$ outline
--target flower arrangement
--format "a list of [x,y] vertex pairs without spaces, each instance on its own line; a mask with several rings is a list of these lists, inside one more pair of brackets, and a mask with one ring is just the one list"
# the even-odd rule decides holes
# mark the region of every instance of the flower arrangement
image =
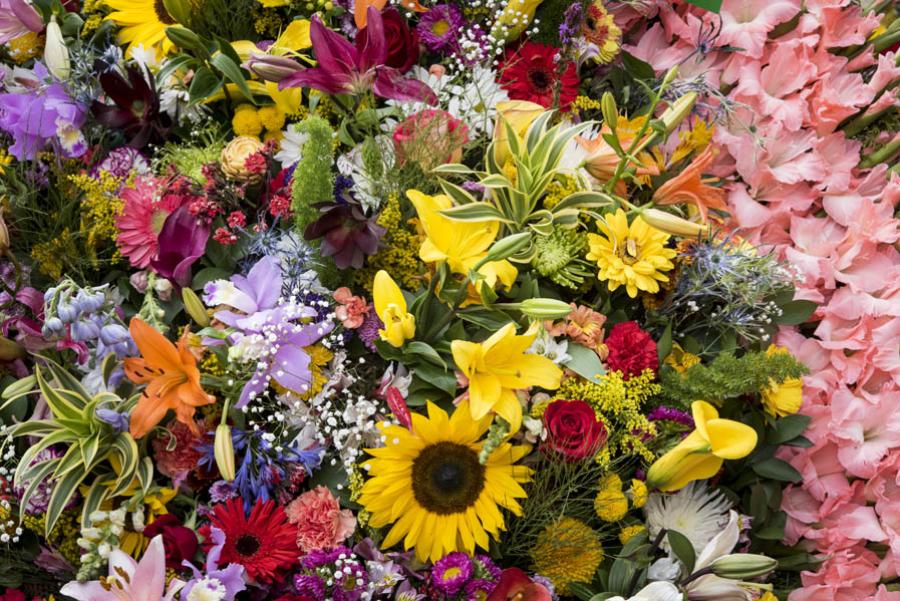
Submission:
[[893,507],[900,467],[897,170],[900,15],[892,2],[800,0],[310,0],[1,0],[0,9],[0,570],[0,600],[293,601],[557,601],[843,601],[900,599],[900,536]]

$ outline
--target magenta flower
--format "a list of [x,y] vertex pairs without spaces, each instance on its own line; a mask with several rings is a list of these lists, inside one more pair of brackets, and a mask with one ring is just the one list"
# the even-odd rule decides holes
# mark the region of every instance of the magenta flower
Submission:
[[158,254],[150,263],[151,268],[158,274],[172,281],[177,285],[182,287],[188,285],[191,280],[191,266],[203,256],[210,232],[210,226],[197,219],[191,214],[186,206],[182,206],[169,215],[165,222],[158,239]]
[[279,89],[294,87],[308,87],[330,94],[358,94],[371,90],[379,97],[401,101],[424,101],[434,105],[437,101],[435,93],[424,83],[415,79],[405,77],[400,70],[386,66],[388,50],[382,16],[377,9],[369,7],[367,34],[363,36],[357,35],[355,47],[340,35],[326,27],[317,15],[312,18],[311,33],[312,46],[316,49],[317,66],[289,75],[280,81]]

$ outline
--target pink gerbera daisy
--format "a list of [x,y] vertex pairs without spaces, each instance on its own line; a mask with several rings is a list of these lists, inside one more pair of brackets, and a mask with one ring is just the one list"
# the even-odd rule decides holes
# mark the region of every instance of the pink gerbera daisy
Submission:
[[158,252],[158,236],[168,216],[183,203],[184,199],[181,195],[170,194],[160,195],[163,187],[158,179],[151,177],[137,177],[131,187],[124,188],[120,196],[125,203],[116,223],[118,230],[117,245],[123,256],[127,257],[133,267],[146,268]]

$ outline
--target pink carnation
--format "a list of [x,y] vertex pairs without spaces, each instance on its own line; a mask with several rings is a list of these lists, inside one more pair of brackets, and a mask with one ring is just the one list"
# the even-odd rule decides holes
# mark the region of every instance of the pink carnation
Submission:
[[341,510],[338,501],[326,487],[318,486],[314,490],[306,492],[289,504],[285,511],[291,523],[297,525],[297,544],[303,553],[319,549],[330,550],[340,544],[355,531],[356,520],[351,511],[346,509]]
[[341,321],[343,326],[348,329],[355,329],[360,327],[363,323],[370,310],[365,299],[361,297],[353,295],[347,286],[336,289],[332,296],[338,304],[335,308],[335,316]]

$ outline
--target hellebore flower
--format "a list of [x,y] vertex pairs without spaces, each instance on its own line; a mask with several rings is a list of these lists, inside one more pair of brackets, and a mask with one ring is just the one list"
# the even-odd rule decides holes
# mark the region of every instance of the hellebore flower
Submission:
[[164,138],[171,124],[166,114],[160,110],[160,100],[156,93],[152,75],[137,68],[129,67],[127,71],[128,80],[116,71],[106,71],[98,77],[105,96],[115,104],[111,106],[98,101],[93,102],[92,110],[98,122],[107,127],[121,130],[130,140],[127,145],[138,149],[142,148],[152,141]]
[[151,268],[157,273],[183,287],[190,283],[191,273],[191,267],[203,254],[209,237],[210,229],[208,225],[199,222],[196,218],[192,216],[186,206],[182,206],[168,216],[158,238],[158,254],[150,263]]
[[339,195],[336,203],[321,203],[317,205],[322,215],[315,221],[309,224],[304,231],[304,237],[308,240],[323,238],[321,246],[321,255],[332,257],[338,269],[354,268],[359,269],[363,267],[365,257],[373,255],[377,252],[379,242],[386,230],[375,222],[375,218],[367,217],[359,203],[349,194]]
[[407,305],[400,289],[386,271],[380,270],[375,276],[373,286],[373,300],[376,312],[384,325],[384,329],[378,330],[381,339],[398,348],[402,346],[405,341],[414,337],[415,333],[415,317],[407,311]]
[[366,36],[357,35],[355,47],[339,34],[331,30],[316,15],[312,19],[310,34],[318,63],[316,67],[305,69],[282,79],[279,84],[279,89],[294,87],[309,87],[330,94],[359,94],[371,90],[379,97],[401,101],[423,101],[433,105],[438,101],[433,91],[421,81],[405,77],[398,69],[387,66],[388,48],[382,16],[377,9],[370,7],[368,11],[368,23]]
[[710,478],[718,472],[725,459],[733,460],[745,457],[751,453],[757,444],[757,434],[753,428],[735,421],[719,418],[717,410],[710,404],[704,401],[695,401],[692,405],[692,413],[697,428],[675,447],[657,460],[649,469],[647,475],[647,486],[665,491],[674,491],[682,488],[692,481]]

